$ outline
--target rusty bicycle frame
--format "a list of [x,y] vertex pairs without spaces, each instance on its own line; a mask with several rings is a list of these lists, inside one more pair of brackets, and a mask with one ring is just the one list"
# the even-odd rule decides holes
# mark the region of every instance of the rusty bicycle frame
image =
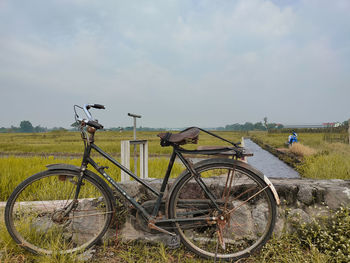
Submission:
[[[199,174],[195,170],[192,163],[185,158],[183,154],[200,155],[213,155],[228,154],[233,157],[240,158],[250,155],[244,153],[244,148],[240,147],[236,144],[208,131],[198,128],[197,129],[226,142],[230,143],[234,147],[226,147],[218,149],[190,150],[185,149],[175,144],[170,144],[173,148],[173,150],[169,162],[160,190],[158,190],[153,187],[144,180],[141,179],[131,171],[120,163],[107,153],[97,146],[94,142],[94,137],[96,130],[96,128],[89,126],[84,130],[86,124],[82,123],[81,130],[82,138],[84,142],[84,153],[80,170],[82,175],[78,182],[75,194],[75,200],[78,199],[82,180],[84,172],[89,164],[97,170],[102,176],[144,216],[148,223],[148,227],[173,236],[177,235],[162,228],[155,225],[159,223],[175,223],[180,222],[182,223],[198,221],[207,221],[221,220],[216,217],[201,217],[174,219],[158,219],[157,217],[162,201],[166,187],[168,183],[175,159],[178,157],[189,172],[193,175],[196,181],[210,200],[214,206],[221,214],[222,210]],[[105,169],[109,167],[99,165],[94,161],[90,155],[92,150],[94,150],[113,164],[122,170],[147,189],[157,196],[155,205],[153,209],[152,213],[147,212],[145,208],[126,192],[111,176],[106,173]],[[224,193],[227,199],[230,193],[232,184],[232,175],[229,183],[230,174],[228,175]]]

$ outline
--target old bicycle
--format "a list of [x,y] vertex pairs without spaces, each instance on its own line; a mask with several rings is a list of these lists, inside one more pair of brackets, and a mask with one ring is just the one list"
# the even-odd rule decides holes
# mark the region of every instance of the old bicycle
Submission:
[[[95,132],[104,127],[91,117],[90,108],[104,109],[104,105],[94,104],[87,104],[82,107],[74,105],[75,119],[79,125],[84,145],[84,151],[81,167],[65,164],[53,164],[47,166],[47,170],[33,175],[18,185],[9,198],[5,210],[5,221],[7,229],[14,240],[23,247],[33,252],[43,254],[80,252],[94,245],[103,237],[111,223],[115,210],[115,196],[106,181],[130,203],[145,220],[148,228],[173,236],[179,236],[186,247],[202,257],[235,260],[249,255],[263,246],[271,236],[276,219],[276,206],[279,202],[278,196],[271,182],[260,172],[238,159],[247,156],[244,148],[211,132],[193,126],[177,134],[167,133],[159,133],[161,146],[171,146],[173,149],[165,176],[160,189],[156,189],[145,180],[142,180],[95,144]],[[133,198],[106,172],[107,167],[101,166],[91,157],[92,149],[140,183],[154,195],[152,206],[146,206]],[[200,132],[204,132],[226,142],[230,146],[200,148],[196,150],[184,149],[183,144],[196,143]],[[165,192],[176,156],[183,163],[185,170],[173,183],[170,192]],[[203,160],[194,164],[186,157],[188,154],[219,155],[212,158]],[[85,113],[86,118],[79,117],[77,109]],[[89,170],[88,166],[95,168],[101,176]]]

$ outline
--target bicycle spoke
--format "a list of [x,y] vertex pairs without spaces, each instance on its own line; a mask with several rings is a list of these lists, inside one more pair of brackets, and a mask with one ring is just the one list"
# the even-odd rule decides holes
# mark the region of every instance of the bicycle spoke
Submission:
[[230,214],[235,211],[237,210],[252,199],[262,192],[266,190],[269,186],[265,186],[264,188],[260,190],[252,196],[250,197],[239,205],[239,206],[232,209],[227,213]]
[[[92,245],[106,231],[113,214],[112,204],[103,188],[91,178],[86,177],[80,190],[80,195],[82,198],[75,201],[72,199],[76,189],[75,184],[67,180],[59,180],[61,173],[57,174],[52,170],[37,174],[32,178],[28,178],[26,184],[15,190],[18,192],[13,195],[15,199],[9,199],[5,214],[5,218],[9,231],[18,243],[25,244],[25,248],[39,253],[50,254],[55,250],[60,251],[64,253],[77,251]],[[78,178],[79,174],[72,172],[65,172],[73,181],[73,177]]]
[[231,170],[228,171],[228,173],[227,177],[230,178],[229,186],[227,190],[225,185],[224,193],[227,192],[225,197],[223,199],[225,200],[224,211],[226,210],[228,201],[229,201],[229,197],[231,192],[232,182],[234,175],[234,168],[231,172]]
[[[176,223],[176,229],[187,247],[200,255],[208,257],[224,259],[241,257],[261,245],[271,233],[272,225],[271,220],[274,218],[272,214],[271,196],[267,195],[268,186],[260,184],[260,179],[253,174],[249,174],[238,166],[232,165],[233,161],[223,161],[223,164],[216,164],[200,167],[197,172],[202,176],[203,183],[208,183],[207,187],[214,199],[216,205],[208,199],[206,194],[189,173],[175,188],[171,198],[172,206],[172,210],[171,215],[176,219],[186,218],[194,221],[197,217],[205,215],[212,219],[198,224],[190,223]],[[220,209],[216,209],[217,205]]]

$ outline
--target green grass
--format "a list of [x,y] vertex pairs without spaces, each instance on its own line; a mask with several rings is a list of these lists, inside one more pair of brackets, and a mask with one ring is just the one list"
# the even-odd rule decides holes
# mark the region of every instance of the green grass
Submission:
[[[60,163],[72,164],[80,167],[81,161],[80,159],[56,158],[52,157],[18,157],[12,156],[10,157],[6,157],[0,158],[0,201],[7,200],[9,196],[18,184],[30,176],[41,171],[46,170],[45,166],[49,164]],[[164,178],[168,164],[168,158],[149,158],[149,177],[154,178]],[[111,177],[119,182],[121,177],[120,173],[120,169],[114,166],[109,162],[102,158],[94,158],[101,166],[109,166],[110,168],[105,170]],[[171,177],[173,178],[178,176],[184,169],[182,164],[175,162],[172,170]],[[134,164],[132,159],[130,165],[133,171]],[[93,172],[98,173],[94,168],[90,167]]]
[[301,244],[300,239],[296,234],[289,234],[285,233],[280,237],[275,237],[270,240],[260,252],[260,253],[251,257],[246,260],[246,263],[277,263],[323,263],[338,262],[333,260],[330,256],[320,252],[320,251],[311,244],[309,248],[306,248]]
[[[0,200],[6,200],[15,187],[22,181],[31,175],[46,169],[45,166],[54,163],[65,163],[80,166],[83,148],[83,144],[81,140],[79,132],[56,131],[53,132],[29,134],[21,133],[14,133],[0,134],[0,154],[11,155],[8,157],[0,157]],[[120,140],[131,140],[133,135],[132,132],[97,132],[95,136],[96,142],[102,149],[111,154],[116,158],[120,155]],[[149,146],[149,155],[156,156],[170,155],[172,147],[161,147],[157,136],[157,132],[138,132],[138,138],[148,140]],[[149,177],[154,178],[163,178],[165,174],[169,159],[165,158],[149,158]],[[106,172],[112,176],[115,180],[120,181],[120,170],[104,159],[96,157],[95,160],[101,165],[110,167]],[[225,143],[202,132],[200,134],[200,145],[225,145]],[[230,140],[236,141],[240,141],[242,133],[233,132],[219,132],[216,133]],[[184,168],[179,163],[175,163],[172,172],[172,177],[178,176]],[[193,144],[185,147],[192,150],[198,146]],[[134,166],[132,157],[129,163],[132,171]],[[18,154],[23,154],[29,157],[18,157]]]
[[[260,131],[257,131],[253,132],[249,132],[249,136],[254,137],[261,140],[265,143],[273,147],[278,148],[283,148],[287,147],[286,145],[288,138],[289,134],[287,133],[268,133],[263,131],[259,132]],[[322,147],[327,143],[323,140],[324,136],[323,133],[298,133],[298,140],[301,144],[317,149],[322,149]]]
[[[279,237],[274,237],[266,244],[262,250],[243,261],[247,263],[273,263],[277,262],[282,263],[328,263],[349,262],[350,254],[349,245],[348,241],[350,237],[350,210],[345,208],[341,208],[334,212],[330,218],[321,218],[307,224],[295,223],[295,231],[292,233],[284,233]],[[187,250],[183,246],[174,250],[170,249],[159,243],[150,243],[138,241],[131,242],[120,242],[95,248],[97,251],[89,262],[95,263],[100,262],[110,263],[117,262],[181,262],[186,263],[213,262],[213,260],[206,260],[195,255]],[[77,255],[66,255],[40,256],[27,252],[15,244],[11,239],[4,226],[2,216],[2,212],[0,209],[0,262],[12,263],[27,262],[82,262],[81,256]]]
[[297,168],[298,172],[305,178],[320,179],[342,179],[346,180],[350,179],[350,156],[334,153],[327,154],[318,154],[310,156],[305,157],[303,161]]
[[[0,154],[46,154],[64,155],[77,154],[81,154],[83,150],[83,144],[81,140],[79,132],[59,131],[61,132],[32,133],[0,133]],[[95,143],[107,152],[115,154],[119,154],[121,149],[120,142],[122,140],[133,140],[133,132],[117,132],[105,131],[103,132],[97,132],[95,136]],[[159,137],[157,137],[158,132],[137,132],[137,138],[140,139],[148,140],[149,155],[169,155],[171,152],[171,147],[161,147]],[[206,134],[201,132],[199,136],[201,145],[223,145],[225,143]],[[217,134],[229,140],[232,140],[236,142],[241,140],[242,133],[236,132],[214,132]],[[188,145],[188,148],[196,148],[196,145]]]
[[62,255],[58,254],[51,256],[39,256],[29,252],[25,250],[16,244],[12,239],[7,230],[5,226],[4,221],[3,209],[0,209],[0,263],[22,263],[26,262],[51,263],[75,263],[84,262],[80,258],[80,256],[76,254],[66,255]]
[[132,241],[130,242],[119,242],[111,246],[105,247],[99,249],[95,259],[91,262],[97,263],[102,262],[123,262],[132,263],[137,262],[144,263],[182,262],[188,263],[213,262],[213,260],[206,260],[195,255],[187,250],[182,246],[177,249],[170,249],[166,247],[161,243],[150,243],[143,241]]

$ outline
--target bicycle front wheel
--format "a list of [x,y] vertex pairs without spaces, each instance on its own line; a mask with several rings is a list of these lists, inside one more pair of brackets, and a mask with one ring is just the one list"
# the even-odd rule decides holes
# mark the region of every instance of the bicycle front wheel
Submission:
[[68,170],[49,170],[34,175],[22,182],[14,191],[11,195],[7,203],[5,210],[5,221],[7,229],[14,240],[23,247],[35,253],[45,254],[62,253],[70,253],[80,251],[89,248],[99,240],[107,230],[113,215],[113,206],[112,201],[104,187],[98,179],[94,178],[87,174],[83,177],[78,199],[74,201],[74,196],[77,186],[80,173]]
[[271,236],[276,218],[276,202],[271,191],[265,181],[246,165],[240,162],[228,159],[214,159],[203,161],[194,168],[199,176],[193,175],[188,172],[183,175],[175,185],[169,200],[169,217],[176,220],[175,227],[185,246],[198,255],[208,258],[216,258],[226,260],[236,260],[246,257],[263,246]]

